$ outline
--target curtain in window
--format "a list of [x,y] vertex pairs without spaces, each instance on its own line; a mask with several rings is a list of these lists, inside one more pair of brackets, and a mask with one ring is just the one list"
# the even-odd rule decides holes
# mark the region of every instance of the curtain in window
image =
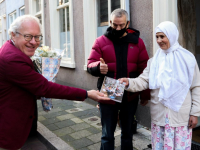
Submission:
[[180,34],[182,35],[183,39],[182,38],[181,42],[183,46],[184,47],[190,51],[194,54],[195,54],[196,42],[196,30],[197,28],[196,24],[196,20],[195,1],[197,0],[178,0],[178,13],[180,29]]

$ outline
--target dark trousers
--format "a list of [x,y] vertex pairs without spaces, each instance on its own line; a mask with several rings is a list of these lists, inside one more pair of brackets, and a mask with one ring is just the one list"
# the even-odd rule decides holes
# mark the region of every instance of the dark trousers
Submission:
[[38,114],[37,101],[36,99],[35,106],[34,117],[31,129],[29,134],[29,138],[31,136],[36,136],[37,132],[37,128]]
[[100,103],[101,120],[102,126],[101,148],[100,150],[114,150],[114,140],[115,140],[114,136],[114,132],[116,128],[118,117],[118,112],[119,114],[121,129],[121,150],[133,150],[133,145],[132,141],[133,135],[133,125],[134,117],[137,107],[138,103],[138,99],[136,99],[131,102],[127,102],[117,103],[115,105],[105,104]]

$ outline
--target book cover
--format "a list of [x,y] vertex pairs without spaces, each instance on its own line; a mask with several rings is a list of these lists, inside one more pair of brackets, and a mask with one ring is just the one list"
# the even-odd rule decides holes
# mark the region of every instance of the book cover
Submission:
[[120,102],[121,104],[123,96],[124,93],[125,83],[120,84],[122,83],[118,82],[120,81],[106,76],[105,75],[100,92],[103,93],[109,98],[117,102]]

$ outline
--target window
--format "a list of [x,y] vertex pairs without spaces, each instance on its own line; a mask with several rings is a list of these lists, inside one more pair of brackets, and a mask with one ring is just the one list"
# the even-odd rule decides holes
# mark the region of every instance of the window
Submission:
[[16,11],[10,14],[9,15],[9,27],[16,18]]
[[84,70],[87,70],[86,63],[87,65],[87,60],[91,50],[93,44],[95,39],[100,36],[104,34],[109,25],[110,15],[113,10],[117,8],[120,8],[125,9],[130,15],[129,10],[129,0],[84,0],[83,6],[84,26],[84,31],[85,57],[85,61]]
[[119,8],[121,8],[120,0],[97,0],[97,23],[98,21],[97,26],[97,37],[98,37],[104,34],[109,25],[110,15],[113,10]]
[[2,22],[0,17],[0,32],[2,32]]
[[20,16],[25,15],[25,6],[24,6],[20,8]]
[[[30,11],[30,15],[31,14],[35,16],[39,19],[42,26],[42,32],[43,38],[41,42],[40,41],[40,45],[45,45],[45,31],[44,33],[45,29],[44,22],[44,16],[43,18],[44,14],[43,9],[44,0],[30,0],[29,7]],[[24,10],[25,12],[25,9]]]
[[53,1],[49,0],[50,6],[50,13],[51,41],[51,47],[54,48],[63,49],[64,51],[64,55],[61,62],[61,66],[64,67],[75,68],[74,53],[74,49],[73,22],[73,12],[71,8],[72,8],[72,0],[61,0]]

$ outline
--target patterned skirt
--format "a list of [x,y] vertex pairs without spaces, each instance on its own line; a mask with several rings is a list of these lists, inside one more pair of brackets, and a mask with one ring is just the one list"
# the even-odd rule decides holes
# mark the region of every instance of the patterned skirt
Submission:
[[153,123],[151,124],[151,128],[152,138],[151,136],[152,144],[152,149],[155,150],[190,150],[191,148],[192,131],[191,127],[189,130],[188,126],[172,127],[169,126],[169,122],[168,115],[166,115],[165,122],[166,123],[165,126],[159,126]]

